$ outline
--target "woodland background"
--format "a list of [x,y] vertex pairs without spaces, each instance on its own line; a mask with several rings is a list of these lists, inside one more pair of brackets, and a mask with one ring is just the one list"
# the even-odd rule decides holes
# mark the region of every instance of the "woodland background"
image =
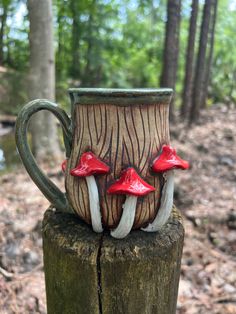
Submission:
[[[213,0],[203,1],[194,0],[168,1],[168,11],[166,0],[141,0],[131,1],[113,0],[109,1],[93,0],[84,1],[62,0],[53,2],[53,19],[56,74],[56,99],[68,108],[68,101],[66,93],[68,86],[111,87],[146,87],[167,86],[176,88],[176,110],[183,106],[184,87],[194,81],[193,92],[200,94],[201,89],[208,85],[208,96],[201,106],[205,107],[217,102],[234,102],[236,97],[234,87],[235,75],[236,41],[235,34],[236,2],[228,0],[217,1]],[[0,110],[4,112],[16,114],[22,104],[29,99],[27,87],[29,83],[27,80],[30,67],[29,17],[25,1],[15,0],[1,0],[0,57],[0,65],[4,67],[1,82],[2,88],[9,87],[7,99],[2,98]],[[192,67],[192,78],[185,80],[186,72],[188,67]],[[192,25],[189,24],[192,12]],[[31,24],[35,23],[34,16]],[[214,45],[214,54],[211,53]]]
[[[21,165],[15,146],[13,132],[15,117],[23,104],[32,99],[43,98],[54,100],[69,112],[70,105],[67,91],[68,87],[111,87],[115,88],[150,87],[172,87],[175,91],[175,97],[171,105],[171,135],[172,143],[183,158],[190,161],[191,169],[187,172],[179,172],[176,179],[175,201],[184,216],[186,232],[177,314],[227,314],[236,313],[236,167],[236,127],[236,92],[235,88],[236,68],[236,0],[230,0],[86,0],[40,0],[0,0],[0,313],[46,313],[42,255],[41,220],[48,203],[30,180]],[[61,162],[64,158],[60,132],[53,117],[48,114],[40,113],[31,124],[29,137],[35,156],[52,179],[63,188],[63,175],[60,169]]]

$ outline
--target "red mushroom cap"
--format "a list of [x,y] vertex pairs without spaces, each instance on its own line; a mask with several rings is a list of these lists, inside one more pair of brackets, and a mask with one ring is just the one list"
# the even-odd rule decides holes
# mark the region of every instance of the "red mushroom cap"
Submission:
[[61,167],[62,171],[65,172],[66,171],[67,163],[67,159],[66,159],[62,162]]
[[137,196],[143,196],[155,190],[155,188],[144,181],[137,173],[134,168],[128,168],[122,172],[120,179],[115,182],[115,183],[111,185],[107,191],[110,194],[127,194]]
[[83,153],[80,159],[76,168],[72,169],[70,172],[71,175],[74,176],[84,177],[93,175],[98,174],[104,174],[108,173],[110,168],[106,164],[101,161],[91,152],[86,152],[84,153]]
[[178,156],[175,149],[167,145],[163,145],[161,153],[154,161],[152,167],[152,168],[154,172],[164,172],[175,168],[182,169],[184,170],[189,168],[189,163]]

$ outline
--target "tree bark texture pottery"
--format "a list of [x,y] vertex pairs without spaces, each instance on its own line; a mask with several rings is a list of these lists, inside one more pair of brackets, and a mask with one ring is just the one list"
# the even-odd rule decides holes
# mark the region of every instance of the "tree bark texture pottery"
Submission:
[[[169,145],[169,105],[172,93],[172,89],[87,89],[80,88],[68,90],[71,100],[71,120],[63,110],[46,100],[36,100],[26,105],[19,114],[16,126],[16,140],[18,149],[26,169],[34,181],[50,202],[58,209],[62,211],[72,211],[87,223],[91,224],[89,192],[88,185],[84,176],[71,175],[71,171],[78,166],[82,154],[90,152],[110,169],[108,173],[93,174],[97,184],[102,223],[103,228],[112,229],[116,228],[120,221],[123,210],[122,206],[126,198],[126,194],[111,194],[106,192],[110,186],[116,182],[127,168],[133,168],[140,178],[156,189],[150,194],[138,196],[137,201],[133,229],[144,228],[155,219],[160,205],[161,193],[165,181],[161,173],[155,173],[152,169],[153,162],[160,153],[163,145]],[[49,110],[60,120],[63,130],[67,161],[62,165],[65,172],[65,180],[66,194],[64,195],[39,169],[30,151],[26,138],[28,120],[36,112],[42,110]]]

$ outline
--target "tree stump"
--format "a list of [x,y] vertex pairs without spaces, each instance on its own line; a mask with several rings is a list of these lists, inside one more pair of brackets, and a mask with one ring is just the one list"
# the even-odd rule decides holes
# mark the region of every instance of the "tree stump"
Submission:
[[181,217],[177,210],[173,208],[172,214],[168,222],[160,232],[152,233],[147,233],[140,231],[133,231],[123,240],[116,240],[107,233],[99,234],[94,233],[89,226],[79,220],[79,218],[71,214],[61,213],[52,209],[46,211],[43,222],[43,246],[48,314],[153,314],[175,314],[177,297],[184,232]]

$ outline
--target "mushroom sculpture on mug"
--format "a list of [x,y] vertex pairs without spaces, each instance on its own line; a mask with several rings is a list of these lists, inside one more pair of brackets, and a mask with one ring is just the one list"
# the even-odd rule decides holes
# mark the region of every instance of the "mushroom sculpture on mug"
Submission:
[[108,190],[107,189],[108,194],[125,194],[126,198],[125,202],[122,207],[123,207],[123,211],[122,216],[118,225],[112,232],[111,230],[111,235],[115,238],[119,239],[123,238],[127,236],[131,230],[134,222],[136,209],[137,199],[140,196],[144,196],[156,189],[150,185],[143,180],[137,173],[134,168],[131,167],[123,171],[121,175],[120,179],[110,186]]
[[61,166],[62,172],[65,173],[66,171],[67,163],[67,159],[66,159],[62,162]]
[[153,222],[149,224],[146,228],[142,228],[143,231],[154,232],[160,229],[167,221],[171,213],[173,204],[174,184],[174,169],[180,169],[184,170],[189,168],[189,163],[181,158],[176,154],[176,150],[167,145],[163,145],[161,153],[154,161],[152,166],[152,170],[157,173],[163,173],[163,178],[164,176],[165,182],[162,191],[161,202],[160,207],[156,216]]
[[99,197],[98,189],[94,175],[100,175],[107,174],[111,168],[101,161],[91,152],[86,152],[82,154],[82,155],[76,167],[69,172],[73,176],[81,177],[85,177],[87,184],[89,196],[90,209],[92,226],[94,231],[98,233],[102,232],[103,230],[101,219],[101,214],[100,210]]

